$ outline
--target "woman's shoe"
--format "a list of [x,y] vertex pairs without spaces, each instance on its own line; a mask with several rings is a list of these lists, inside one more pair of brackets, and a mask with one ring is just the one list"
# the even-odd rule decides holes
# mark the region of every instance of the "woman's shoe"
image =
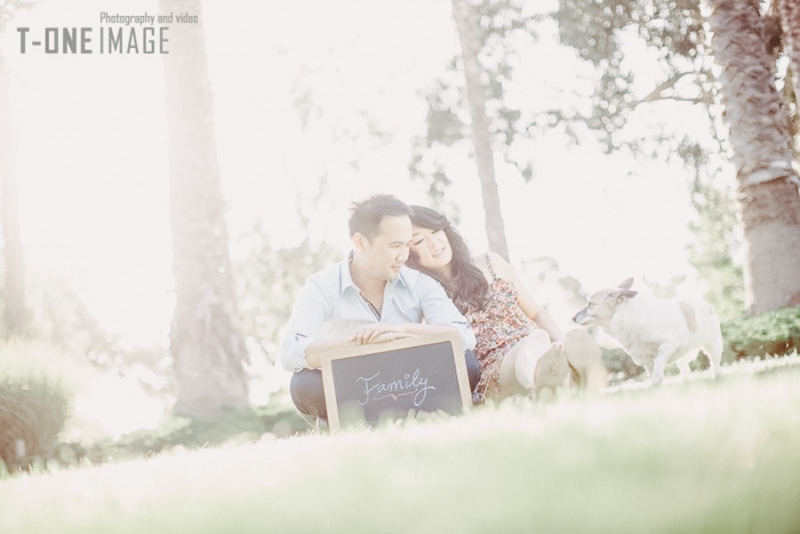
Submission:
[[547,391],[554,396],[557,388],[567,385],[569,372],[569,366],[566,353],[562,347],[554,343],[548,350],[541,355],[536,364],[533,377],[533,386],[530,391],[534,397],[539,398],[543,392]]

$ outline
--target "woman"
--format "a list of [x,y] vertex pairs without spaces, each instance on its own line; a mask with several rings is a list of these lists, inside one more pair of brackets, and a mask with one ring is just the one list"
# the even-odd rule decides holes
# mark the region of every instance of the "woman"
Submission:
[[482,367],[482,375],[477,391],[487,396],[498,397],[527,391],[536,396],[543,388],[552,389],[566,383],[572,363],[573,379],[588,379],[588,370],[599,365],[600,351],[587,334],[580,330],[571,331],[565,338],[550,314],[537,304],[510,264],[499,255],[491,252],[472,259],[462,237],[443,215],[432,209],[420,206],[412,206],[413,235],[408,265],[432,276],[439,281],[470,323],[477,338],[476,352]]

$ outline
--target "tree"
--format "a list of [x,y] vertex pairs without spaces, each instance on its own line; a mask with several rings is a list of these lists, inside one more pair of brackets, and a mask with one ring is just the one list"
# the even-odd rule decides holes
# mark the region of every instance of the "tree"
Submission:
[[[689,247],[689,260],[708,287],[705,296],[723,318],[732,319],[744,314],[743,268],[735,258],[742,247],[741,219],[735,203],[734,183],[723,157],[729,152],[725,128],[721,122],[713,71],[713,57],[707,45],[705,20],[698,0],[620,0],[602,3],[591,0],[560,0],[555,15],[561,43],[570,47],[594,69],[594,90],[578,99],[590,101],[582,110],[554,108],[548,111],[551,124],[566,131],[576,143],[588,131],[593,133],[607,152],[623,151],[635,158],[652,158],[662,161],[681,160],[693,176],[690,199],[696,214],[688,226],[696,237]],[[648,118],[645,122],[638,118],[665,107],[684,118],[679,131],[673,123],[667,127]],[[638,55],[648,54],[652,61],[646,69],[628,60],[632,47]],[[640,78],[650,78],[644,84]]]
[[[579,146],[589,134],[595,133],[606,152],[624,150],[634,157],[652,157],[662,160],[694,153],[700,144],[686,133],[671,132],[637,119],[637,113],[661,102],[689,105],[713,103],[713,93],[709,91],[710,61],[698,52],[704,37],[702,18],[696,1],[686,0],[679,2],[630,0],[626,1],[562,0],[556,13],[545,13],[528,3],[511,0],[487,0],[470,4],[478,27],[479,58],[486,89],[486,100],[493,145],[508,163],[516,167],[527,182],[533,179],[538,138],[561,134]],[[426,95],[428,104],[427,131],[425,139],[417,139],[410,167],[413,175],[427,177],[434,202],[447,202],[443,192],[452,182],[444,166],[432,155],[458,145],[459,140],[470,136],[459,109],[465,99],[448,69]],[[571,86],[556,87],[547,71],[528,71],[528,82],[517,82],[517,71],[531,63],[531,58],[548,52],[538,46],[538,36],[554,19],[562,44],[574,48],[578,56],[594,67],[595,92],[584,92],[586,71],[576,74]],[[669,74],[648,93],[636,95],[632,89],[635,76],[625,58],[626,49],[618,34],[636,27],[641,38],[659,49],[659,62]],[[705,157],[686,160],[696,171],[697,181],[707,176],[706,168],[719,163],[719,158]],[[727,232],[723,243],[737,244],[735,232]],[[696,192],[709,189],[706,184],[694,184]],[[641,134],[643,122],[651,130],[646,134]],[[531,73],[540,79],[531,84]]]
[[25,300],[25,272],[17,206],[16,179],[14,173],[11,127],[8,118],[8,77],[3,56],[0,52],[0,116],[4,117],[0,121],[0,192],[2,220],[5,288],[4,295],[4,312],[5,332],[8,338],[24,333],[26,329],[27,315]]
[[793,82],[793,89],[795,102],[800,90],[800,6],[795,0],[777,0],[777,7],[780,17],[781,26],[784,37],[786,53],[789,58],[791,67],[791,78]]
[[[0,50],[0,191],[3,239],[5,289],[4,296],[4,310],[5,332],[8,337],[25,334],[28,324],[28,313],[26,308],[25,287],[25,271],[17,208],[17,194],[13,160],[13,137],[9,117],[8,75],[3,54]],[[0,33],[4,32],[8,22],[18,10],[30,7],[34,2],[23,0],[6,2],[0,9]]]
[[787,306],[800,305],[800,233],[800,196],[797,188],[800,182],[792,166],[791,136],[783,103],[774,83],[775,71],[774,60],[768,53],[763,19],[760,14],[758,1],[708,0],[711,11],[708,21],[713,32],[712,47],[716,60],[721,67],[720,86],[725,113],[724,119],[729,126],[746,244],[745,279],[747,302],[752,313],[759,313]]
[[[706,20],[701,12],[699,0],[617,0],[602,3],[591,0],[560,0],[557,14],[562,42],[571,46],[603,72],[593,96],[597,112],[591,117],[581,117],[589,127],[601,133],[611,151],[621,148],[619,137],[627,120],[642,104],[667,99],[706,106],[710,120],[709,129],[719,141],[720,153],[732,153],[737,175],[736,185],[743,230],[745,302],[750,312],[755,313],[800,303],[800,274],[790,267],[797,259],[798,229],[798,203],[795,174],[791,167],[793,130],[787,110],[796,106],[794,91],[783,91],[789,105],[784,105],[775,83],[776,66],[775,59],[781,55],[779,25],[770,17],[761,17],[758,0],[728,1],[716,0],[707,2],[714,14]],[[625,67],[622,38],[632,34],[638,36],[658,52],[657,65],[666,66],[664,81],[643,98],[635,96],[633,80],[638,73]],[[667,151],[682,155],[694,152],[685,148],[693,143],[685,139]],[[708,62],[713,59],[723,68],[718,78]],[[714,101],[720,94],[725,113],[718,113]],[[708,27],[715,34],[708,49],[705,34]],[[735,243],[735,239],[723,238],[721,242]],[[706,159],[692,156],[695,163]]]
[[248,405],[248,389],[243,363],[247,356],[244,342],[235,324],[237,312],[230,265],[227,232],[213,130],[211,90],[207,67],[200,0],[160,0],[160,13],[192,13],[201,18],[199,23],[176,24],[170,27],[170,52],[165,56],[166,108],[170,145],[171,183],[171,225],[173,237],[173,269],[176,285],[176,305],[170,334],[171,348],[177,385],[177,411],[197,415],[210,415],[224,407],[243,407]]
[[[492,124],[493,132],[503,132],[507,142],[516,144],[540,135],[565,134],[578,145],[592,132],[607,152],[624,151],[636,158],[649,157],[661,161],[682,160],[695,175],[691,199],[699,218],[692,226],[699,236],[691,257],[700,270],[715,270],[716,294],[722,298],[733,295],[730,290],[744,286],[745,302],[751,314],[800,302],[800,284],[789,266],[795,262],[796,177],[791,169],[791,145],[797,130],[796,91],[790,90],[789,76],[783,77],[783,106],[775,84],[776,58],[783,56],[778,18],[758,15],[758,0],[746,0],[736,7],[756,12],[751,21],[758,25],[758,39],[748,43],[757,48],[758,59],[752,58],[751,50],[740,46],[739,64],[751,60],[768,69],[759,79],[763,95],[772,94],[773,100],[757,99],[750,102],[766,106],[762,134],[753,132],[757,122],[734,121],[729,108],[745,104],[729,96],[742,87],[724,87],[738,79],[718,77],[714,63],[725,51],[708,40],[709,23],[698,0],[560,0],[553,15],[561,43],[574,49],[578,57],[595,69],[581,82],[593,81],[594,89],[585,93],[586,82],[562,89],[562,98],[549,109],[537,109],[538,100],[513,111],[488,100],[508,118],[505,129]],[[514,0],[487,0],[479,4],[482,38],[481,58],[501,56],[493,70],[485,68],[492,88],[501,87],[491,96],[503,100],[503,86],[511,81],[515,65],[506,59],[514,53],[515,41],[508,45],[509,28],[529,28],[537,22],[537,16],[516,7]],[[429,142],[433,131],[452,145],[456,136],[463,135],[447,84],[441,81],[429,98]],[[685,117],[681,124],[638,120],[659,108]],[[794,27],[796,2],[781,2],[784,26]],[[440,190],[448,181],[440,168],[434,168],[434,183]],[[744,273],[738,283],[739,269],[733,258],[744,249]],[[791,244],[781,260],[776,239]],[[735,182],[727,166],[730,153],[738,174]],[[647,68],[630,59],[635,56],[647,56]],[[710,24],[715,33],[724,33],[726,28]],[[768,201],[762,193],[768,189],[776,190]],[[742,201],[737,206],[731,188]],[[413,164],[417,167],[424,158],[416,157]],[[756,134],[760,143],[748,142]],[[645,78],[651,89],[642,89]],[[710,1],[709,5],[731,4]],[[527,48],[522,54],[537,53]]]
[[508,259],[508,247],[505,235],[497,183],[495,177],[494,160],[489,122],[486,112],[486,94],[482,79],[484,72],[479,60],[479,54],[481,47],[475,13],[469,0],[453,0],[453,13],[460,42],[462,65],[471,120],[471,131],[478,174],[481,185],[481,194],[484,207],[489,248]]
[[534,172],[529,146],[521,146],[530,138],[522,121],[523,109],[506,97],[506,89],[511,85],[514,66],[525,59],[517,50],[523,44],[528,46],[537,40],[537,25],[542,18],[535,3],[519,0],[453,0],[453,13],[460,45],[460,53],[449,61],[446,68],[425,93],[427,103],[426,132],[413,140],[409,169],[411,176],[427,182],[429,196],[434,204],[443,205],[453,220],[458,221],[460,206],[450,203],[445,190],[457,179],[450,177],[448,161],[453,154],[463,160],[468,140],[478,165],[490,248],[501,250],[505,245],[492,243],[491,233],[504,232],[497,194],[498,185],[494,176],[495,164],[499,161],[517,170],[522,179],[529,182]]

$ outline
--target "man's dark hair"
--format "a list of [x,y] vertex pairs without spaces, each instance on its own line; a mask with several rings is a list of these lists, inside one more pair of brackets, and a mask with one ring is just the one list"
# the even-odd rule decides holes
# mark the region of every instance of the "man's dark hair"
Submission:
[[377,230],[383,217],[400,216],[411,216],[412,212],[411,208],[393,195],[385,194],[378,194],[360,202],[355,202],[352,207],[352,213],[349,222],[349,229],[351,238],[355,233],[359,233],[371,240],[377,234]]

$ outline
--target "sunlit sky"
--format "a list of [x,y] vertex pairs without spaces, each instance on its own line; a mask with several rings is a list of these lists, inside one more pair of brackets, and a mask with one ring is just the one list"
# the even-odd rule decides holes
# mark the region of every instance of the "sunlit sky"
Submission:
[[[448,1],[411,0],[381,2],[269,1],[219,1],[205,2],[203,16],[214,96],[215,130],[230,232],[233,239],[260,219],[273,229],[276,244],[298,241],[297,210],[312,216],[311,229],[345,249],[347,208],[351,202],[375,192],[392,192],[411,202],[425,202],[423,185],[408,179],[410,137],[423,131],[424,102],[419,95],[458,49]],[[163,67],[159,55],[120,56],[20,54],[16,26],[29,26],[33,32],[48,26],[100,26],[99,13],[158,14],[157,2],[136,1],[62,0],[43,2],[12,20],[0,42],[9,69],[12,140],[19,193],[21,223],[27,263],[32,272],[72,283],[104,325],[134,343],[165,343],[172,309],[168,183]],[[564,273],[577,277],[590,290],[636,274],[663,283],[678,275],[693,276],[687,261],[688,177],[684,170],[658,163],[642,164],[600,154],[591,140],[570,149],[556,136],[540,140],[531,156],[537,177],[528,185],[508,166],[497,163],[503,213],[513,262],[544,255],[558,259]],[[536,93],[515,95],[518,99],[552,103],[559,93],[541,88],[579,85],[580,68],[572,53],[556,46],[552,36],[543,36],[538,55],[525,64]],[[464,160],[451,196],[462,208],[461,231],[476,252],[485,249],[480,190],[473,164]],[[322,111],[304,131],[294,102],[306,90]],[[334,142],[331,131],[366,134],[371,121],[389,136],[381,144],[363,137],[346,143]],[[311,203],[323,175],[328,187],[320,205]]]

